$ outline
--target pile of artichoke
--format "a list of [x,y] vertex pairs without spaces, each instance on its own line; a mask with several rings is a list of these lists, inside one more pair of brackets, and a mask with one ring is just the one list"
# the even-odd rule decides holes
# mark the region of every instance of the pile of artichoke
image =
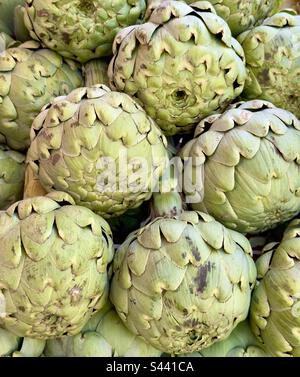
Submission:
[[165,355],[183,357],[298,357],[300,353],[300,19],[298,1],[266,0],[211,0],[207,1],[177,0],[0,0],[0,357],[160,357]]

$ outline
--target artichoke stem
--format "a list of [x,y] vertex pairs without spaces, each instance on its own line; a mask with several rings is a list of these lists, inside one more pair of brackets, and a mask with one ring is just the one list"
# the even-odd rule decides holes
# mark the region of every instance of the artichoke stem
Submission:
[[106,61],[99,59],[95,59],[85,64],[84,68],[85,84],[88,88],[89,87],[99,84],[105,84],[103,85],[109,86],[109,81],[107,73],[108,68],[108,64]]
[[27,164],[25,172],[24,196],[24,199],[39,196],[43,196],[47,195],[45,190],[42,186],[38,178],[31,165]]
[[169,192],[165,193],[154,193],[152,199],[152,208],[154,213],[154,217],[172,217],[177,216],[181,213],[183,212],[183,208],[182,201],[180,194],[177,192]]

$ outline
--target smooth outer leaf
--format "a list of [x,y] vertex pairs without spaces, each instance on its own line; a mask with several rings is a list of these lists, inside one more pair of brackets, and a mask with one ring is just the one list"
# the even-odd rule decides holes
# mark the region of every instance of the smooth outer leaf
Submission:
[[113,57],[110,63],[108,71],[111,88],[122,91],[139,99],[147,112],[157,123],[167,136],[191,131],[200,120],[218,110],[223,109],[242,92],[246,78],[246,71],[243,51],[239,43],[232,37],[229,27],[223,19],[216,15],[211,5],[207,2],[200,2],[193,7],[178,1],[164,1],[160,3],[150,5],[147,21],[141,25],[130,26],[120,31],[115,38],[113,48]]
[[[113,247],[110,229],[106,221],[86,208],[74,205],[73,200],[67,194],[55,192],[43,197],[35,197],[18,202],[5,211],[0,211],[0,325],[20,337],[30,337],[36,339],[45,339],[78,333],[86,323],[96,309],[100,308],[106,303],[108,291],[108,276],[107,269],[113,257]],[[21,353],[26,353],[26,348]]]
[[171,218],[158,218],[143,228],[131,234],[118,250],[114,262],[114,273],[110,293],[110,298],[117,312],[127,328],[133,333],[140,336],[154,347],[168,354],[178,354],[195,352],[227,337],[239,322],[243,321],[247,316],[250,302],[250,296],[256,277],[256,269],[252,257],[251,246],[245,237],[225,228],[208,215],[197,212],[188,212]]
[[[257,286],[254,291],[250,311],[250,321],[254,334],[263,342],[266,349],[270,354],[277,357],[300,356],[300,250],[300,222],[297,218],[289,224],[280,243],[271,245],[272,251],[268,244],[264,250],[268,252],[262,255],[257,261],[258,266],[263,266],[264,274],[259,275]],[[269,260],[269,264],[265,263]],[[270,259],[270,252],[272,255]]]
[[[84,206],[107,218],[120,215],[130,208],[136,208],[151,197],[153,188],[163,174],[168,162],[167,140],[154,122],[132,98],[123,93],[110,91],[105,85],[97,85],[92,87],[75,89],[68,96],[58,98],[35,119],[32,126],[32,142],[27,155],[27,161],[47,192],[58,190],[68,192],[74,199],[76,204]],[[145,166],[145,170],[139,169],[136,176],[131,163],[135,159],[143,159]],[[142,185],[136,187],[135,183],[140,179]],[[107,164],[103,159],[107,159]]]
[[[209,213],[226,226],[239,232],[255,234],[275,227],[279,224],[292,219],[300,210],[300,122],[292,113],[276,107],[267,101],[255,100],[233,104],[226,112],[209,117],[200,122],[195,132],[195,138],[187,143],[178,154],[183,158],[191,158],[193,163],[191,168],[192,173],[186,176],[184,190],[186,194],[200,198],[191,205],[193,209]],[[192,180],[197,176],[202,176],[201,186]]]

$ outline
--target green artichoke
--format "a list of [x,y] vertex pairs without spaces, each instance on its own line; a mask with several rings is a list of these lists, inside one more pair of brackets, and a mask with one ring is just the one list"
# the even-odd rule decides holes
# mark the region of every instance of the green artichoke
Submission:
[[[214,7],[218,15],[224,19],[228,24],[231,30],[233,35],[236,36],[244,31],[249,29],[258,24],[262,23],[265,18],[275,13],[279,10],[282,0],[208,0]],[[189,4],[194,3],[196,0],[186,0],[185,2]]]
[[0,89],[0,143],[7,144],[14,149],[25,149],[29,146],[30,140],[30,128],[33,120],[42,108],[45,105],[55,97],[68,93],[82,84],[82,79],[80,74],[74,63],[66,64],[60,56],[56,53],[46,49],[40,49],[40,45],[34,41],[29,41],[15,48],[9,48],[0,55],[0,78],[1,82]]
[[198,2],[191,6],[177,1],[165,1],[153,9],[147,23],[129,27],[124,29],[116,36],[113,49],[114,55],[109,67],[110,86],[138,98],[142,103],[148,114],[156,121],[166,135],[173,135],[179,133],[191,131],[199,120],[219,109],[224,109],[242,92],[246,78],[246,71],[243,51],[240,45],[232,36],[229,28],[225,21],[215,14],[213,7],[207,2]]
[[[186,175],[186,180],[184,190],[193,209],[209,213],[226,226],[241,232],[255,234],[275,227],[279,224],[292,219],[300,210],[300,122],[294,115],[287,111],[278,108],[266,101],[257,100],[248,102],[235,104],[224,113],[211,116],[201,122],[195,132],[195,138],[184,146],[180,153],[182,158],[189,158],[193,165]],[[201,178],[195,184],[194,180],[197,176]]]
[[237,326],[229,336],[229,337],[219,342],[214,343],[213,345],[203,350],[199,353],[194,353],[185,356],[194,357],[266,357],[270,356],[264,350],[262,345],[256,338],[253,334],[249,326],[248,321],[245,321],[238,324]]
[[5,209],[18,200],[22,198],[25,175],[25,156],[18,152],[10,150],[7,146],[0,145],[0,209]]
[[107,218],[121,215],[130,208],[136,208],[144,201],[150,198],[152,194],[152,189],[158,181],[168,163],[167,142],[160,130],[153,121],[135,101],[126,94],[117,92],[112,92],[105,86],[99,85],[88,88],[80,88],[75,90],[66,97],[60,98],[42,112],[35,120],[32,127],[32,142],[27,156],[27,160],[39,178],[41,183],[47,191],[58,190],[68,192],[74,199],[77,204],[82,205]]
[[75,336],[48,340],[46,346],[44,354],[48,357],[136,357],[157,357],[161,355],[161,352],[153,348],[151,345],[147,344],[139,337],[127,330],[114,310],[108,304],[106,307],[94,314],[94,315],[79,334]]
[[294,113],[299,119],[300,115],[300,16],[297,16],[293,13],[281,12],[265,20],[262,25],[255,28],[240,35],[238,39],[244,48],[249,75],[245,85],[245,89],[242,95],[244,99],[261,99],[269,101],[276,105]]
[[279,357],[293,356],[300,357],[300,220],[296,219],[291,222],[287,228],[280,243],[270,243],[264,249],[264,253],[257,261],[258,278],[257,285],[253,293],[250,312],[250,318],[252,329],[255,335],[263,342],[266,349],[271,355]]
[[168,354],[178,354],[195,352],[227,337],[239,322],[243,321],[247,316],[250,303],[251,290],[256,278],[255,265],[251,257],[251,246],[244,236],[234,231],[227,229],[208,215],[200,212],[184,212],[178,216],[158,218],[139,230],[130,234],[127,239],[120,247],[114,259],[114,273],[111,285],[110,298],[118,314],[128,329],[133,333],[141,336],[154,347]]
[[142,18],[146,8],[146,4],[145,0],[79,0],[27,0],[27,4],[25,18],[25,24],[29,31],[32,38],[40,40],[47,47],[58,52],[64,57],[74,59],[82,63],[98,57],[109,56],[112,54],[112,45],[114,38],[118,31],[127,26],[137,23],[141,17]]
[[45,347],[45,341],[36,339],[25,338],[21,338],[15,335],[4,329],[0,328],[0,357],[8,356],[17,357],[37,357],[41,355]]
[[113,249],[109,226],[105,221],[87,208],[75,206],[71,197],[64,193],[53,193],[43,197],[36,197],[20,201],[11,206],[7,211],[0,211],[0,326],[21,337],[28,337],[42,339],[78,334],[96,309],[100,309],[106,303],[108,292],[108,278],[107,267],[113,256]]
[[15,9],[19,6],[20,6],[24,5],[25,1],[26,0],[0,0],[0,32],[4,32],[12,37],[16,36],[15,35]]

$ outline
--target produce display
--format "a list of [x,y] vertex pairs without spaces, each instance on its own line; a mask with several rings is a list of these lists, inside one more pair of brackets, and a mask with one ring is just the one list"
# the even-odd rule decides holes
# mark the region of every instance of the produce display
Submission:
[[300,1],[296,0],[90,0],[0,0],[0,357],[145,357],[196,360],[201,363],[204,357],[300,357]]

